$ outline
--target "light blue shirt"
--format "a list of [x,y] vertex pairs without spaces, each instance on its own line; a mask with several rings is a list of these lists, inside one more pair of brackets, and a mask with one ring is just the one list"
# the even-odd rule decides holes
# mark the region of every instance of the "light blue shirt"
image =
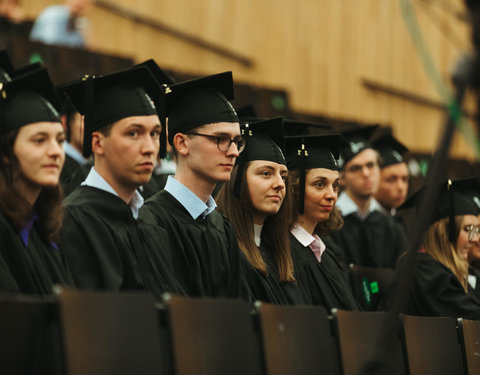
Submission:
[[214,211],[217,206],[212,196],[210,195],[206,203],[204,202],[190,190],[172,176],[168,176],[166,184],[164,190],[165,190],[177,199],[188,212],[192,217],[195,221],[201,214],[203,219],[208,215]]
[[370,203],[367,212],[363,214],[359,212],[359,209],[355,202],[344,192],[339,196],[339,197],[336,203],[336,207],[340,209],[342,213],[342,216],[347,216],[353,213],[355,213],[362,221],[371,213],[375,211],[382,211],[381,205],[373,198],[370,199]]
[[[105,191],[114,195],[118,197],[118,195],[108,182],[92,167],[86,179],[80,184],[83,186],[88,186],[96,188]],[[139,210],[142,206],[144,202],[143,198],[137,190],[136,190],[129,204],[128,205],[132,212],[133,217],[136,219],[138,218]]]
[[83,36],[79,31],[81,27],[87,27],[87,18],[78,18],[73,20],[74,24],[73,27],[69,27],[70,17],[70,11],[67,6],[59,5],[54,5],[46,8],[38,17],[35,21],[30,34],[30,39],[34,41],[39,41],[48,44],[82,48],[85,46],[85,41]]
[[87,161],[79,151],[74,147],[66,141],[63,144],[64,151],[66,155],[67,155],[73,159],[81,165],[84,165]]

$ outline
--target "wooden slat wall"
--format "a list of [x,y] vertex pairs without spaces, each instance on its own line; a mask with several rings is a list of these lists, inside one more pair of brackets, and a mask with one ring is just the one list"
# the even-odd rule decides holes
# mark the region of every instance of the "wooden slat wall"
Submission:
[[[193,74],[208,74],[231,69],[236,80],[261,85],[285,88],[289,93],[291,106],[295,111],[345,118],[365,122],[377,122],[391,125],[396,135],[412,149],[421,152],[431,152],[436,145],[443,121],[443,112],[378,92],[374,93],[362,86],[361,79],[367,79],[437,100],[441,100],[433,84],[426,74],[411,39],[404,21],[399,0],[175,0],[114,0],[114,3],[245,55],[255,61],[252,69],[230,59],[202,49],[147,27],[138,25],[93,6],[91,17],[96,48],[105,52],[132,56],[138,61],[153,57],[163,67]],[[451,8],[464,11],[464,0],[411,0],[426,44],[443,79],[448,80],[449,72],[460,54],[469,47],[469,26],[452,15]],[[29,17],[34,17],[46,6],[56,2],[48,0],[22,0]],[[456,138],[452,152],[452,156],[473,159],[473,153],[462,139]]]

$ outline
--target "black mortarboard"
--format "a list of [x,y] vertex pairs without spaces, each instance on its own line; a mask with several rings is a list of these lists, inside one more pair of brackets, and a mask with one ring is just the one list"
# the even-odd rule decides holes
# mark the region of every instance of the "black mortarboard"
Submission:
[[374,125],[372,126],[368,126],[362,127],[344,132],[342,132],[343,139],[341,147],[339,165],[341,169],[354,157],[358,154],[366,149],[373,147],[370,141],[373,134],[377,129],[379,125]]
[[311,122],[294,120],[288,119],[284,119],[284,129],[285,137],[304,135],[314,135],[325,134],[333,128],[330,124],[324,123]]
[[480,210],[480,176],[472,176],[460,178],[455,180],[454,183],[456,190],[466,196],[474,202]]
[[43,64],[39,62],[35,62],[21,67],[16,70],[15,72],[15,76],[18,76],[29,73],[36,70],[43,68]]
[[338,171],[338,166],[336,160],[339,156],[339,151],[341,136],[340,134],[331,134],[329,135],[320,135],[302,136],[286,137],[287,159],[289,169],[298,169],[300,173],[299,176],[300,180],[299,189],[299,213],[303,215],[304,211],[305,179],[305,172],[307,169],[322,168]]
[[236,108],[236,113],[241,122],[245,117],[247,119],[258,118],[258,115],[253,105],[249,104],[246,105],[239,108]]
[[5,83],[9,81],[14,77],[15,73],[15,71],[12,63],[6,50],[0,50],[0,83]]
[[225,122],[239,122],[236,112],[229,101],[234,99],[234,95],[233,80],[231,71],[191,80],[174,84],[168,87],[166,92],[169,124],[168,122],[168,142],[173,145],[173,139],[176,133],[183,133],[200,126],[212,123]]
[[[448,180],[436,186],[438,193],[438,199],[433,212],[430,216],[431,220],[425,224],[428,226],[441,219],[445,218],[449,218],[449,238],[452,243],[456,243],[455,228],[455,224],[454,217],[460,215],[473,215],[477,216],[480,212],[480,210],[476,203],[461,191],[466,188],[464,182]],[[408,199],[400,208],[418,207],[422,199],[426,199],[425,195],[427,190],[425,185],[423,186]]]
[[91,153],[91,134],[103,127],[127,117],[136,116],[158,115],[160,119],[165,118],[165,105],[164,88],[160,86],[148,68],[144,67],[132,67],[132,68],[99,77],[87,77],[69,84],[61,86],[63,90],[81,114],[85,115],[85,126],[83,148],[83,155],[87,158]]
[[[165,87],[175,83],[174,79],[160,68],[152,58],[146,61],[135,66],[139,67],[143,66],[147,67],[154,76],[158,84]],[[167,134],[166,117],[166,110],[165,110],[162,118],[160,114],[159,115],[162,125],[162,130],[160,134],[160,145],[159,158],[164,158],[166,155],[166,141]],[[164,95],[163,93],[160,95]]]
[[242,135],[245,139],[246,143],[244,149],[235,162],[239,166],[234,184],[233,192],[235,196],[239,196],[241,182],[243,169],[248,162],[258,160],[264,160],[286,165],[284,140],[283,131],[283,122],[281,117],[279,118],[271,119],[250,124],[246,124],[242,131]]
[[378,151],[381,157],[381,163],[380,167],[383,168],[388,166],[405,162],[403,156],[408,150],[405,146],[392,136],[391,134],[385,133],[380,137],[376,139],[373,143],[373,147]]
[[37,122],[61,122],[59,115],[60,105],[55,88],[46,69],[40,69],[12,80],[6,83],[0,84],[0,133],[3,134],[29,124]]
[[151,72],[154,76],[157,81],[160,85],[171,85],[175,83],[175,81],[171,76],[161,69],[158,65],[153,59],[148,60],[135,66],[146,66]]

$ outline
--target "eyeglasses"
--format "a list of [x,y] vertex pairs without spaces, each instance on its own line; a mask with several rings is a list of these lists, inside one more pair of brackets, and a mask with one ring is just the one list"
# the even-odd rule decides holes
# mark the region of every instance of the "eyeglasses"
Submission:
[[212,135],[199,133],[190,132],[186,134],[206,137],[216,141],[218,150],[223,152],[227,152],[230,148],[232,143],[235,145],[239,153],[243,151],[245,147],[245,140],[242,136],[238,136],[232,139],[227,135]]
[[475,236],[479,236],[480,234],[480,227],[472,224],[464,227],[464,230],[468,232],[468,239],[469,241],[473,240]]

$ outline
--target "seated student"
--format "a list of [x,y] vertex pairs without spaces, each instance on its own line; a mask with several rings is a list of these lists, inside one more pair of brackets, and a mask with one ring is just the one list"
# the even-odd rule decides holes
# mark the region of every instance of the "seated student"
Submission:
[[407,248],[407,238],[399,223],[382,213],[380,205],[374,198],[379,182],[379,155],[373,148],[369,140],[376,126],[370,126],[357,129],[342,134],[346,141],[341,150],[341,182],[344,188],[337,201],[337,207],[341,210],[344,222],[343,228],[331,233],[329,240],[334,243],[326,242],[332,249],[340,260],[348,264],[353,263],[360,266],[371,267],[394,268],[397,258]]
[[[163,231],[144,225],[137,221],[138,212],[143,203],[143,199],[136,189],[150,179],[160,146],[160,134],[163,128],[160,118],[164,119],[163,89],[155,80],[147,67],[135,67],[101,77],[81,80],[63,88],[80,113],[85,115],[85,128],[83,144],[83,156],[88,157],[93,151],[94,165],[84,182],[69,195],[64,202],[65,215],[61,233],[61,240],[77,287],[117,291],[124,290],[146,290],[159,299],[164,292],[182,294],[182,290],[171,274],[167,238]],[[151,232],[155,230],[155,243]]]
[[51,294],[53,285],[57,283],[71,285],[72,281],[64,261],[63,255],[56,243],[61,223],[61,190],[59,186],[59,177],[65,158],[62,146],[65,137],[58,112],[59,104],[55,89],[45,69],[40,69],[3,84],[0,94],[0,282],[0,291],[45,295]]
[[333,230],[339,229],[343,223],[340,212],[335,208],[340,182],[340,178],[336,159],[338,159],[340,135],[325,135],[323,136],[299,136],[287,138],[287,157],[290,177],[294,197],[293,212],[293,223],[290,236],[291,249],[295,270],[295,276],[299,285],[307,294],[312,304],[324,306],[329,312],[332,308],[347,310],[358,310],[357,304],[351,290],[346,267],[340,263],[330,249],[326,247],[319,235],[327,235]]
[[[478,243],[478,218],[479,208],[474,202],[458,192],[454,184],[444,183],[438,186],[439,196],[431,221],[423,236],[420,249],[411,252],[406,256],[402,258],[397,269],[395,278],[389,290],[387,298],[387,307],[391,308],[399,302],[398,298],[405,299],[400,307],[401,312],[412,315],[427,316],[446,316],[455,318],[462,317],[468,319],[480,319],[480,301],[468,293],[467,279],[468,273],[468,252],[473,243]],[[423,187],[406,202],[405,206],[417,206],[425,191]],[[400,290],[400,279],[412,280],[407,290]]]
[[233,83],[231,71],[210,76],[174,84],[167,87],[168,129],[168,140],[172,147],[177,159],[177,168],[174,176],[169,176],[164,190],[152,196],[141,209],[140,216],[144,221],[154,226],[165,228],[171,245],[171,254],[175,276],[188,296],[204,297],[239,297],[243,291],[240,276],[240,253],[235,235],[229,222],[216,209],[216,203],[211,195],[216,184],[230,179],[230,174],[243,143],[237,116],[229,101],[233,99]]
[[244,275],[250,288],[253,299],[276,304],[303,304],[308,303],[296,283],[290,250],[289,231],[291,208],[291,193],[286,189],[288,172],[284,155],[283,120],[279,118],[245,125],[246,146],[239,158],[232,174],[232,179],[220,189],[218,197],[219,210],[231,221],[236,233],[240,247],[248,262],[244,264]]

